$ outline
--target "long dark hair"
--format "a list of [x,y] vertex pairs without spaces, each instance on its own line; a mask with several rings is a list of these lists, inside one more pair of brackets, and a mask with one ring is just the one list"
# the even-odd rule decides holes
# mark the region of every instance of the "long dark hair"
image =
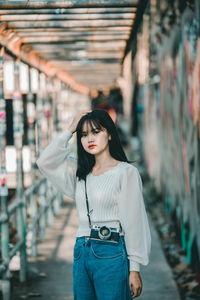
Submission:
[[78,123],[76,128],[77,134],[77,144],[78,164],[76,176],[77,176],[79,180],[84,179],[91,171],[95,163],[95,156],[85,151],[82,145],[81,141],[83,124],[87,122],[92,130],[94,127],[101,131],[105,127],[112,138],[109,141],[109,149],[111,156],[115,159],[120,161],[129,162],[123,150],[117,131],[116,127],[114,123],[108,113],[104,110],[96,109],[88,113],[81,118]]

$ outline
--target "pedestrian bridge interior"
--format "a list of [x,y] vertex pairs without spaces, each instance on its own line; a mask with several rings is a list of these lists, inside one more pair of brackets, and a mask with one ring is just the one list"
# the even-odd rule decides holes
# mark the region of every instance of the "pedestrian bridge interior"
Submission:
[[[36,160],[55,135],[62,133],[76,113],[97,108],[106,110],[115,123],[124,149],[129,159],[135,163],[142,177],[144,198],[152,235],[152,247],[149,266],[140,269],[144,283],[144,291],[139,299],[147,300],[150,296],[156,300],[187,300],[198,300],[200,292],[200,237],[199,233],[200,215],[200,115],[199,111],[200,71],[200,0],[57,0],[0,0],[0,200],[0,299],[7,300],[28,299],[32,297],[43,297],[43,299],[73,300],[72,282],[73,247],[78,223],[77,214],[74,201],[62,195],[38,170]],[[76,153],[75,139],[72,139],[71,150]]]
[[10,50],[24,61],[37,68],[49,76],[55,76],[63,81],[70,87],[80,92],[87,93],[92,89],[97,89],[99,90],[112,87],[120,75],[122,62],[128,50],[128,42],[133,32],[133,28],[138,26],[139,12],[144,9],[143,1],[65,1],[43,1],[29,1],[28,6],[26,1],[5,1],[1,6],[0,16],[1,26],[1,37],[4,46]]

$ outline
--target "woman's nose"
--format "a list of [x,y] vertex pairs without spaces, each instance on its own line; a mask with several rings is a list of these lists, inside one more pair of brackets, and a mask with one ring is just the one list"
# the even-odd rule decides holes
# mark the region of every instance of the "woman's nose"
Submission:
[[92,134],[88,134],[88,142],[90,142],[94,141],[94,135]]

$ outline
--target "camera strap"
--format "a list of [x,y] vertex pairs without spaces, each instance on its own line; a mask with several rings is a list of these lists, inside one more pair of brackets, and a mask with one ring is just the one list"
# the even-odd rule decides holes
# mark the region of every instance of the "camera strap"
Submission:
[[[87,175],[84,180],[85,182],[85,195],[86,201],[87,213],[89,224],[90,229],[92,227],[91,223],[91,219],[90,216],[93,211],[93,209],[91,210],[89,210],[89,204],[87,192],[86,181]],[[120,222],[119,223],[121,233],[122,231],[122,227]]]
[[85,193],[86,201],[87,213],[89,224],[90,229],[91,227],[91,220],[90,216],[93,210],[93,208],[90,212],[89,207],[89,205],[87,192],[86,181],[86,176],[85,179]]

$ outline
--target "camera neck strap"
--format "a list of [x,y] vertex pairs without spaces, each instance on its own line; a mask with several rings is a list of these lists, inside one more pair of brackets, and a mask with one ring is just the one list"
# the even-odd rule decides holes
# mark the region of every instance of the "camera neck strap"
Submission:
[[[86,180],[86,176],[84,182],[85,180],[85,195],[86,201],[87,213],[89,224],[90,229],[91,227],[91,220],[90,216],[93,211],[93,209],[91,210],[89,210],[89,204],[87,192]],[[122,231],[121,223],[119,221],[120,230]]]
[[85,179],[85,195],[86,201],[87,213],[89,224],[90,229],[91,227],[91,220],[90,216],[93,210],[93,208],[90,212],[89,207],[89,205],[87,192],[86,181],[86,176]]

